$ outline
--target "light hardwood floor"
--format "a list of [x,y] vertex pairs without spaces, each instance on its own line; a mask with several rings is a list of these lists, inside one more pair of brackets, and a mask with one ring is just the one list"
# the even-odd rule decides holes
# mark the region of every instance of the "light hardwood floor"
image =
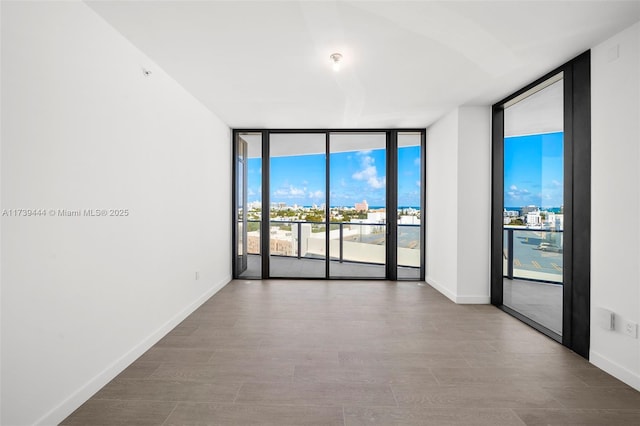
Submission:
[[640,425],[640,393],[598,369],[564,347],[490,305],[456,305],[430,287],[409,282],[355,281],[234,281],[229,284],[64,421],[65,425],[403,425]]

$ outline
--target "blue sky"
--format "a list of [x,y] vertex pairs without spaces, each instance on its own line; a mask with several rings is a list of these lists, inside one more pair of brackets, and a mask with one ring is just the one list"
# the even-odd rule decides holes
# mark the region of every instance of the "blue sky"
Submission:
[[[334,153],[330,157],[331,165],[331,206],[353,206],[356,202],[367,201],[370,206],[384,206],[386,193],[386,158],[384,149]],[[325,156],[321,154],[271,158],[270,164],[271,202],[284,202],[290,205],[296,204],[304,206],[325,203]],[[403,147],[398,150],[399,188],[399,198],[398,202],[400,206],[419,206],[419,167],[420,147]],[[261,200],[261,178],[260,159],[249,159],[248,202]]]
[[504,138],[504,207],[518,207],[533,205],[545,208],[554,207],[559,207],[563,205],[563,132]]

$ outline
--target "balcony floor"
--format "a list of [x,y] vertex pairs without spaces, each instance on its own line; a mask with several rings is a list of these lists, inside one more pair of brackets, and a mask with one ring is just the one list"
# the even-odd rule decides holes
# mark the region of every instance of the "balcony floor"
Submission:
[[[270,263],[270,273],[272,277],[283,278],[325,278],[325,262],[319,259],[314,259],[304,258],[298,259],[293,257],[275,256],[271,256]],[[381,265],[370,264],[351,262],[345,262],[331,261],[330,266],[330,274],[332,278],[385,278],[385,267]],[[253,255],[248,255],[248,269],[240,276],[243,278],[259,278],[261,275],[261,256]],[[398,267],[398,278],[405,280],[419,280],[419,268]]]
[[563,290],[563,286],[558,284],[552,284],[514,279],[513,280],[503,279],[503,304],[515,310],[556,333],[562,335]]

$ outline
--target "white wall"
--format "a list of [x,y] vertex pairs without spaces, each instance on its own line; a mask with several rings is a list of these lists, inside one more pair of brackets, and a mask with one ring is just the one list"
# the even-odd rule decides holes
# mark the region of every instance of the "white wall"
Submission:
[[457,215],[458,207],[458,107],[428,128],[426,135],[426,251],[425,255],[426,281],[435,288],[453,301],[457,296],[457,275],[458,219]]
[[[604,307],[615,312],[618,327],[624,319],[640,323],[640,227],[637,221],[640,204],[640,22],[592,49],[592,232],[591,255],[591,307],[592,315],[590,360],[594,364],[640,390],[640,340],[625,336],[620,329],[606,331],[598,326],[596,317],[598,308]],[[612,216],[611,211],[620,212],[623,216]]]
[[458,303],[490,303],[490,228],[491,172],[490,107],[463,107],[459,109],[458,184]]
[[426,202],[427,226],[426,281],[456,303],[489,303],[490,299],[490,213],[490,107],[465,107],[457,108],[427,129],[427,169]]
[[[2,2],[2,209],[129,209],[129,217],[28,217],[2,217],[2,292],[1,296],[2,370],[2,425],[56,424],[84,401],[230,279],[230,129],[83,3],[22,3]],[[149,77],[142,76],[143,65],[153,72]]]

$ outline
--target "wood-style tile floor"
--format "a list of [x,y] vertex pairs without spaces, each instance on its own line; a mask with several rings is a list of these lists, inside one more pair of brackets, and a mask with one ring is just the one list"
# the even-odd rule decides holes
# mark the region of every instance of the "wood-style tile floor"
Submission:
[[64,421],[66,425],[396,425],[640,425],[640,393],[600,370],[567,349],[490,305],[456,305],[428,286],[405,282],[290,281],[234,281],[229,284]]

